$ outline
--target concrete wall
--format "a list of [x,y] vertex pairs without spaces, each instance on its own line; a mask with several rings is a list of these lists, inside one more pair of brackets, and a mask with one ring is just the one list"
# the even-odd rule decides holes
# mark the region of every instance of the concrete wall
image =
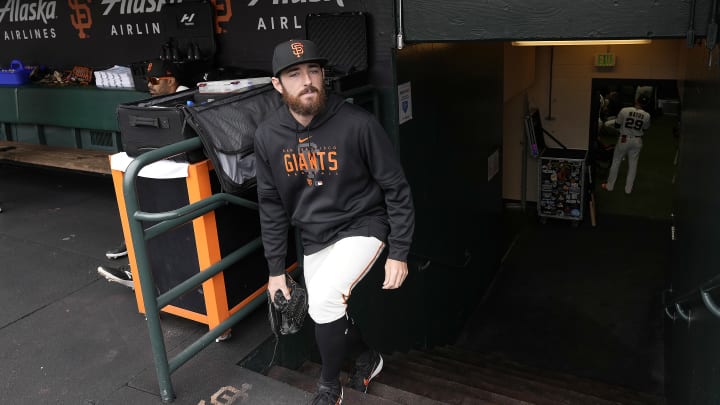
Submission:
[[666,364],[668,387],[666,394],[669,404],[720,404],[720,350],[717,343],[720,338],[720,320],[706,309],[700,300],[699,287],[710,292],[715,302],[720,301],[717,286],[720,257],[717,247],[720,240],[720,217],[717,213],[720,202],[720,188],[716,187],[717,158],[720,141],[718,134],[717,113],[720,109],[720,67],[717,62],[720,51],[716,48],[713,53],[713,65],[708,69],[707,50],[699,46],[687,51],[682,68],[684,73],[684,94],[682,100],[682,120],[674,206],[676,239],[673,243],[673,265],[668,287],[671,291],[665,305],[673,304],[678,297],[688,297],[681,304],[684,311],[693,317],[689,323],[678,316],[673,320],[666,317],[665,331]]
[[[410,83],[412,90],[412,118],[399,126],[398,144],[403,165],[412,189],[416,212],[416,227],[408,264],[414,275],[397,295],[379,294],[377,289],[367,291],[365,296],[368,300],[355,308],[363,308],[364,313],[354,315],[360,324],[373,324],[373,328],[364,331],[369,342],[384,350],[404,350],[416,342],[426,347],[452,342],[462,329],[476,302],[490,284],[499,268],[500,259],[505,249],[502,238],[502,219],[501,174],[496,170],[495,157],[501,153],[503,93],[503,43],[443,43],[411,44],[397,52],[397,80],[399,84]],[[472,286],[472,294],[457,294],[457,280]],[[410,309],[423,302],[432,302],[423,313],[415,313]],[[361,296],[364,288],[377,285],[372,281],[360,284],[353,297]],[[370,320],[364,323],[362,317],[377,313]],[[381,271],[368,274],[369,278],[383,275]]]

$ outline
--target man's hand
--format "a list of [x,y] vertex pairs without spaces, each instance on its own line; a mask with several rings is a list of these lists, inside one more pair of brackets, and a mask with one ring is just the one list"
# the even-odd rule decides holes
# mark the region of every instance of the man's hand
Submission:
[[407,262],[391,259],[387,259],[385,266],[385,278],[381,289],[397,289],[402,285],[408,274]]
[[268,283],[268,291],[273,303],[275,298],[275,293],[277,290],[281,290],[286,299],[290,301],[291,295],[290,297],[290,292],[287,286],[285,274],[277,276],[270,276]]

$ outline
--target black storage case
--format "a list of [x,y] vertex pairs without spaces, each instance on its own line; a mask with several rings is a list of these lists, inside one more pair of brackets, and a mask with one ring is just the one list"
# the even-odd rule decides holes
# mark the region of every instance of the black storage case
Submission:
[[339,92],[367,84],[368,54],[368,36],[366,15],[361,12],[309,14],[306,20],[306,37],[317,45],[320,54],[328,59],[326,66],[326,78],[329,86]]
[[[160,96],[129,103],[120,104],[117,109],[117,116],[122,142],[123,149],[130,157],[136,157],[145,152],[197,136],[196,132],[187,122],[184,109],[188,106],[188,102],[195,103],[197,92],[196,88],[164,96]],[[171,157],[173,161],[194,163],[206,159],[203,151],[199,149]]]

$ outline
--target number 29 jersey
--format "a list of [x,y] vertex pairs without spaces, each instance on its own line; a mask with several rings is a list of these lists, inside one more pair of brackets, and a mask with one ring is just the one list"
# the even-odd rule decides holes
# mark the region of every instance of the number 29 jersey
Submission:
[[632,106],[621,109],[616,118],[616,123],[620,125],[620,134],[622,135],[639,137],[643,135],[645,130],[647,130],[650,126],[651,118],[649,113],[641,109]]

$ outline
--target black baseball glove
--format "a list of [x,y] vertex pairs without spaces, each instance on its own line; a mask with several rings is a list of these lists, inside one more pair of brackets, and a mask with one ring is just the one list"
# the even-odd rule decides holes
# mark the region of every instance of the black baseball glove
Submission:
[[294,281],[290,276],[286,274],[286,280],[290,293],[291,297],[288,301],[280,290],[276,290],[274,302],[271,300],[269,290],[268,294],[269,318],[271,328],[275,336],[293,334],[297,332],[301,329],[308,311],[308,302],[306,290]]

